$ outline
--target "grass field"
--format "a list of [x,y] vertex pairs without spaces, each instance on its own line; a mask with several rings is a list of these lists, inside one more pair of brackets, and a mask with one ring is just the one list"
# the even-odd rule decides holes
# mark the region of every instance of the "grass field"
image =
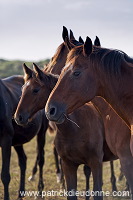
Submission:
[[[47,137],[45,149],[45,160],[44,173],[45,191],[55,190],[59,191],[60,189],[60,185],[56,183],[55,165],[53,153],[52,149],[52,145],[54,138],[54,136],[49,136],[47,133]],[[28,182],[28,178],[31,174],[32,168],[34,164],[36,156],[36,140],[35,138],[29,143],[24,145],[24,147],[28,160],[27,158],[27,163],[26,184],[26,190],[29,191],[36,191],[37,189],[38,177],[38,173],[36,176],[36,180],[32,182]],[[10,171],[11,175],[10,190],[10,196],[11,200],[13,200],[17,199],[19,184],[19,172],[18,161],[16,153],[12,147],[11,167]],[[105,191],[110,191],[111,193],[110,174],[110,166],[108,162],[103,164],[103,184],[104,182],[103,189]],[[85,178],[83,172],[83,166],[82,164],[79,168],[78,173],[78,190],[84,191],[85,189]],[[119,161],[115,161],[115,172],[117,179],[117,185],[118,191],[123,191],[125,186],[125,180],[120,181],[119,183],[118,178],[120,172],[119,170],[120,166],[119,165]],[[127,198],[123,197],[119,196],[121,197],[104,197],[104,200],[110,200],[115,199],[113,200],[129,199],[129,197]],[[67,198],[63,197],[45,197],[45,200],[64,200]],[[1,181],[0,183],[0,200],[4,199],[3,198],[3,186]],[[27,197],[26,195],[25,199],[27,200],[32,199],[36,199],[32,196],[33,197]],[[91,190],[92,188],[92,177],[90,181],[91,183]],[[84,197],[80,197],[79,200],[81,199],[85,199]],[[1,161],[1,156],[0,159]]]

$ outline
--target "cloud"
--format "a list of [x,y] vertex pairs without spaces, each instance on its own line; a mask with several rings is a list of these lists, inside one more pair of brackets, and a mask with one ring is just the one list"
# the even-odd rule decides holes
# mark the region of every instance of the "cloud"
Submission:
[[78,10],[83,10],[85,6],[86,7],[87,5],[87,7],[92,4],[90,3],[92,2],[84,0],[82,1],[78,1],[68,2],[65,4],[65,8],[68,10],[75,10],[73,11]]
[[1,26],[0,39],[1,49],[2,49],[0,57],[13,58],[23,58],[33,60],[49,57],[51,57],[59,44],[62,42],[61,31],[62,33],[62,26],[64,25],[73,30],[76,38],[80,35],[84,38],[88,35],[94,39],[96,34],[100,37],[104,46],[107,47],[117,48],[127,52],[129,55],[133,55],[132,52],[132,42],[133,28],[132,24],[133,14],[132,9],[133,5],[133,1],[129,0],[114,0],[110,1],[102,0],[92,0],[46,0],[11,0],[0,0],[0,6],[1,10],[0,15],[0,28]]

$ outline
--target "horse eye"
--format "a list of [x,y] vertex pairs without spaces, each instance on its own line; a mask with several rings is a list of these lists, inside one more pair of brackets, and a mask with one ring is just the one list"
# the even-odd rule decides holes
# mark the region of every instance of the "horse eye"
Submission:
[[72,74],[76,77],[77,77],[82,73],[80,71],[76,71]]
[[33,93],[36,94],[39,92],[40,88],[35,88],[34,90],[33,88]]

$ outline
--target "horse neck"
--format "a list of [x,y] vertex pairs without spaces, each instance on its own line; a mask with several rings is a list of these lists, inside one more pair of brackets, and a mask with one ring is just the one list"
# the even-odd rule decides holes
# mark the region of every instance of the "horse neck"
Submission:
[[96,97],[91,101],[94,105],[95,106],[96,106],[100,112],[103,118],[107,118],[106,117],[110,108],[109,104],[105,101],[106,100],[101,97]]
[[[51,92],[55,86],[58,80],[58,76],[53,74],[50,74],[50,81],[48,82],[49,86],[48,85],[49,93],[52,93]],[[49,94],[49,95],[50,95],[51,94]]]
[[132,123],[133,125],[133,115],[132,117],[133,109],[133,86],[132,88],[133,82],[133,69],[128,66],[127,66],[126,71],[123,75],[122,73],[120,78],[119,79],[116,75],[108,77],[108,75],[102,74],[100,79],[102,80],[102,86],[100,89],[98,96],[102,96],[114,109],[117,113],[126,123],[129,127]]
[[54,63],[50,61],[50,63],[49,63],[47,68],[47,72],[51,72],[49,73],[60,75],[62,69],[65,65],[67,57],[68,51],[67,47],[65,46],[63,50],[63,51],[60,52],[58,57],[54,62]]
[[[60,139],[61,140],[66,141],[67,139],[67,142],[70,141],[70,144],[74,138],[74,140],[75,142],[77,138],[78,141],[79,137],[81,138],[82,135],[80,130],[79,127],[78,127],[74,124],[66,119],[64,120],[66,121],[61,124],[56,124],[57,128],[58,132],[57,130],[57,135]],[[76,137],[75,134],[72,133],[76,133]],[[70,116],[69,118],[71,119]]]

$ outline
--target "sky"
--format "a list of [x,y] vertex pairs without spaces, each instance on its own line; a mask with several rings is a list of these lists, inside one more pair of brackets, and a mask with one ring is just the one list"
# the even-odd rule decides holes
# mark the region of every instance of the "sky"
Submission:
[[133,57],[133,0],[0,0],[0,58],[7,59],[17,59],[33,61],[37,61],[42,59],[51,58],[54,54],[58,46],[63,42],[62,37],[62,27],[65,26],[70,30],[71,28],[77,40],[80,35],[85,40],[86,36],[89,36],[94,41],[96,34],[100,39],[101,43],[103,47],[109,48],[113,48],[121,50]]

